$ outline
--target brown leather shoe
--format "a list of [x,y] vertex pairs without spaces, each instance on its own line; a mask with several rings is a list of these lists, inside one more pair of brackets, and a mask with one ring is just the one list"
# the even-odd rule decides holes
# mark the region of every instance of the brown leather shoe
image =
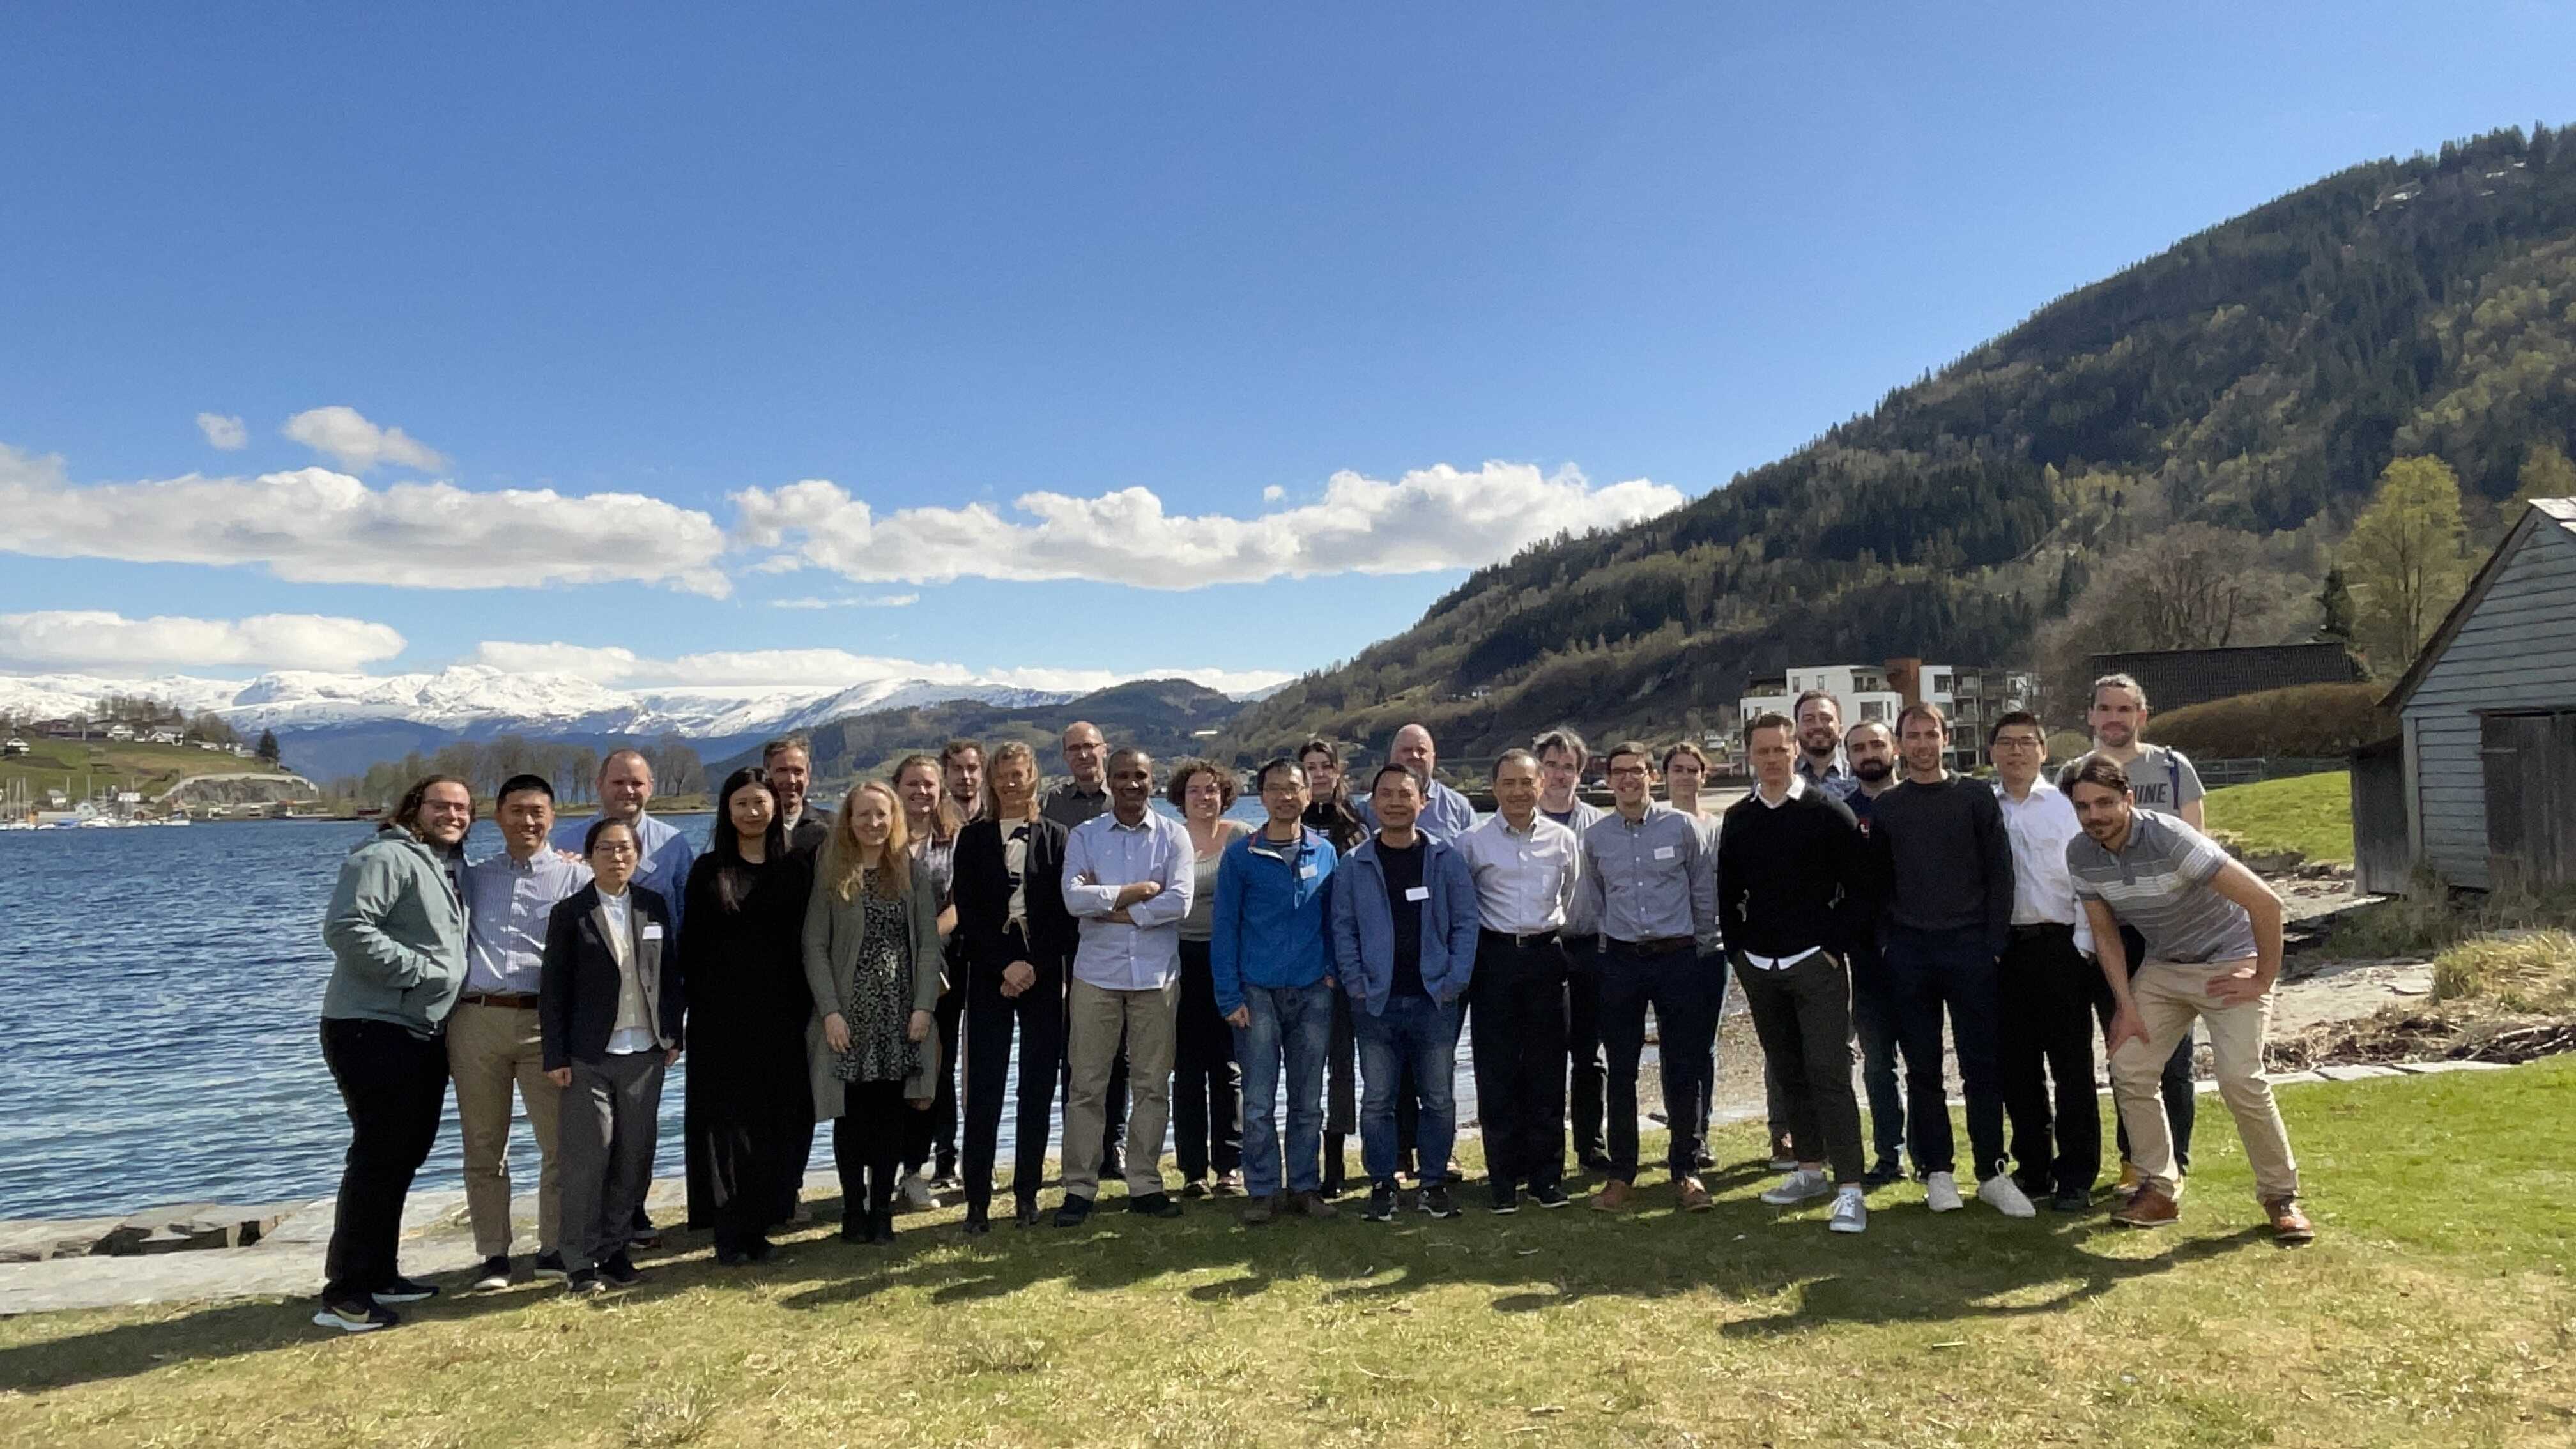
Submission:
[[2316,1235],[2313,1225],[2300,1208],[2294,1195],[2263,1200],[2263,1205],[2277,1240],[2285,1244],[2302,1244],[2312,1241]]
[[1710,1210],[1713,1206],[1713,1198],[1696,1175],[1683,1177],[1678,1183],[1678,1205],[1681,1210],[1694,1212]]
[[1334,1203],[1318,1192],[1307,1191],[1294,1194],[1292,1201],[1293,1210],[1307,1217],[1315,1219],[1330,1219],[1338,1216],[1338,1209]]
[[2126,1204],[2110,1214],[2112,1222],[2128,1227],[2149,1228],[2170,1225],[2179,1220],[2179,1206],[2174,1198],[2151,1186],[2143,1186]]
[[1605,1212],[1623,1212],[1629,1207],[1633,1196],[1633,1188],[1629,1182],[1613,1179],[1603,1185],[1592,1197],[1589,1205],[1593,1210]]

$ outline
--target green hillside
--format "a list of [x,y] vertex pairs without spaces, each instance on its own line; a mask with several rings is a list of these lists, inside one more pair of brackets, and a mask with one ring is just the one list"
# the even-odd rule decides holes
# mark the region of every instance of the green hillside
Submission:
[[48,789],[61,790],[77,801],[88,787],[139,791],[150,800],[185,776],[205,774],[283,774],[287,771],[259,760],[185,746],[87,740],[29,739],[30,754],[0,759],[0,797],[6,796],[9,780],[25,779],[30,795],[40,803]]
[[1601,734],[1663,735],[1708,723],[1754,679],[1791,665],[1917,656],[1965,665],[2022,664],[2108,562],[2185,525],[2217,531],[2249,588],[2232,643],[2305,636],[2326,557],[2392,456],[2435,453],[2459,472],[2474,532],[2490,529],[2528,454],[2576,439],[2576,140],[2515,128],[2414,158],[2361,164],[2187,239],[2162,254],[2058,300],[1946,368],[1890,392],[1875,410],[1669,514],[1625,529],[1556,540],[1473,574],[1409,629],[1244,711],[1223,743],[1252,758],[1318,730],[1381,748],[1408,718],[1431,724],[1449,756],[1484,754],[1564,719]]

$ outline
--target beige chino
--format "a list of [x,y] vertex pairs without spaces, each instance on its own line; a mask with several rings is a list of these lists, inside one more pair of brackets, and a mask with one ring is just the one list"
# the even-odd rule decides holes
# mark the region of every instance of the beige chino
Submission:
[[2119,1113],[2130,1139],[2130,1157],[2147,1186],[2174,1197],[2179,1191],[2179,1173],[2159,1085],[2163,1065],[2198,1020],[2211,1043],[2219,1093],[2234,1118],[2261,1200],[2297,1195],[2298,1170],[2271,1087],[2263,1075],[2263,1048],[2275,1000],[2272,990],[2254,1001],[2227,1005],[2208,994],[2212,980],[2253,964],[2253,958],[2207,963],[2147,961],[2130,981],[2131,997],[2149,1039],[2127,1041],[2111,1056],[2109,1068]]
[[477,1254],[485,1259],[508,1256],[512,1239],[512,1190],[507,1151],[512,1122],[512,1092],[514,1083],[541,1153],[538,1242],[541,1254],[557,1252],[561,1248],[558,1137],[562,1090],[544,1075],[539,1014],[535,1009],[462,1002],[447,1020],[446,1043],[460,1126],[465,1189]]

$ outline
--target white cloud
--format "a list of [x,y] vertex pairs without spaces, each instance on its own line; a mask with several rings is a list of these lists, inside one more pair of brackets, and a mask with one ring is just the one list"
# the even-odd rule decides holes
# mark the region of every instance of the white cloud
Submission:
[[367,472],[382,462],[425,471],[443,468],[446,460],[439,453],[399,429],[379,427],[352,408],[336,405],[312,409],[289,417],[282,430],[284,435],[356,472]]
[[471,662],[515,673],[561,673],[624,687],[685,686],[848,688],[880,681],[918,680],[940,685],[999,684],[1032,690],[1086,692],[1130,679],[1184,677],[1225,693],[1247,693],[1294,679],[1292,672],[1181,666],[1126,670],[1035,668],[974,671],[958,664],[860,655],[837,649],[789,649],[705,652],[660,659],[641,656],[622,646],[493,641],[480,644]]
[[1262,499],[1266,502],[1275,502],[1282,501],[1286,495],[1286,491],[1282,485],[1268,485],[1262,491]]
[[1333,475],[1320,502],[1243,517],[1167,514],[1159,497],[1141,486],[1086,499],[1049,492],[1024,493],[1012,507],[1031,521],[1008,518],[985,504],[902,509],[882,517],[828,479],[735,493],[737,542],[749,548],[775,550],[753,567],[770,572],[801,563],[865,582],[942,582],[965,576],[1024,581],[1073,578],[1165,589],[1348,572],[1392,574],[1482,566],[1562,530],[1623,525],[1670,510],[1685,501],[1679,490],[1641,478],[1597,488],[1572,466],[1545,475],[1532,465],[1490,462],[1471,472],[1440,464],[1388,482],[1346,471]]
[[247,444],[247,431],[243,419],[238,416],[201,412],[196,417],[196,423],[207,443],[218,450],[231,451],[242,449]]
[[550,490],[467,491],[445,482],[399,484],[377,489],[348,474],[312,467],[245,479],[188,475],[173,479],[75,487],[57,457],[37,457],[0,445],[0,551],[50,557],[224,565],[261,564],[279,578],[300,582],[369,583],[422,588],[488,588],[627,581],[659,583],[722,598],[732,586],[717,565],[726,540],[711,516],[646,496],[619,492],[565,497]]
[[387,625],[354,619],[312,615],[268,615],[232,620],[167,616],[133,619],[108,611],[51,611],[0,615],[0,662],[19,667],[66,667],[84,670],[174,666],[245,666],[269,669],[350,670],[399,654],[406,646],[403,636]]
[[918,602],[921,596],[917,592],[893,595],[875,596],[844,596],[836,598],[807,597],[771,600],[769,607],[788,610],[815,611],[842,608],[891,608],[908,607]]

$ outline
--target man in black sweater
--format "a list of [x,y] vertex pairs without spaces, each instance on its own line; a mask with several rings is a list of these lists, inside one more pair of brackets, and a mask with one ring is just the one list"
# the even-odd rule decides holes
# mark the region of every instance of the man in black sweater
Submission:
[[1755,792],[1726,811],[1719,835],[1720,929],[1768,1060],[1778,1075],[1798,1162],[1780,1184],[1761,1195],[1765,1203],[1787,1207],[1831,1194],[1834,1200],[1827,1226],[1834,1232],[1857,1233],[1866,1230],[1859,1112],[1852,1085],[1846,903],[1865,899],[1863,841],[1850,809],[1822,788],[1811,786],[1796,772],[1796,725],[1787,716],[1770,712],[1754,719],[1746,743],[1756,776]]
[[1963,1207],[1954,1173],[1954,1143],[1943,1083],[1942,1025],[1945,1007],[1964,1082],[1976,1196],[2010,1217],[2033,1217],[2034,1207],[2005,1171],[2004,1108],[1998,1036],[2000,1018],[1999,959],[2009,940],[2014,884],[2010,839],[1991,787],[1945,769],[1949,722],[1936,704],[1910,704],[1898,718],[1898,741],[1906,782],[1876,799],[1870,835],[1885,888],[1879,948],[1894,995],[1907,1078],[1909,1144],[1933,1212]]

